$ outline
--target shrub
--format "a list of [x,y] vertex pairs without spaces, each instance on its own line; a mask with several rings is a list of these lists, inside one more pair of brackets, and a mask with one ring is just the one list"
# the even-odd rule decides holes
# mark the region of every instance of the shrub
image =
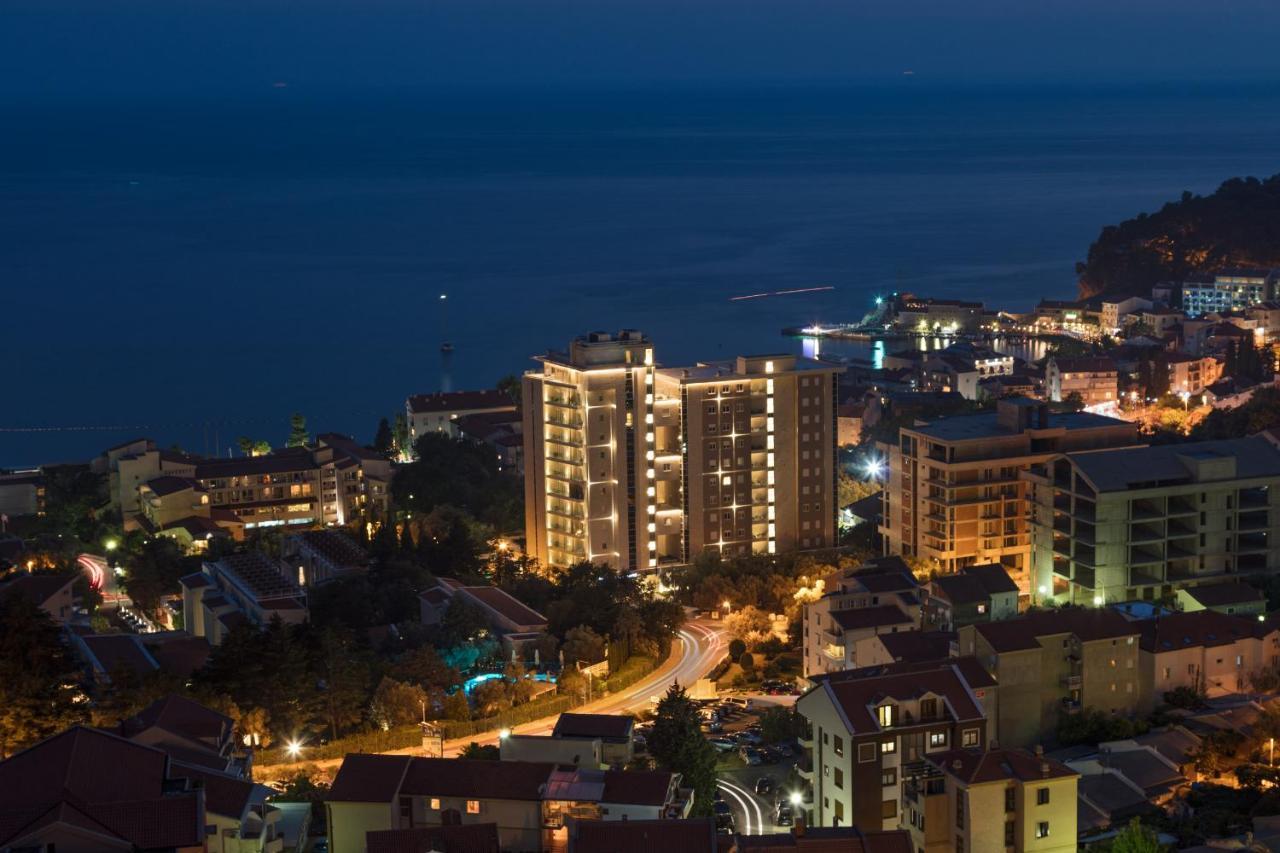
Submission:
[[753,671],[755,667],[755,660],[751,653],[745,652],[739,657],[738,662],[744,671],[745,674]]
[[747,650],[747,645],[743,640],[735,638],[729,642],[728,652],[730,659],[735,660],[739,659]]

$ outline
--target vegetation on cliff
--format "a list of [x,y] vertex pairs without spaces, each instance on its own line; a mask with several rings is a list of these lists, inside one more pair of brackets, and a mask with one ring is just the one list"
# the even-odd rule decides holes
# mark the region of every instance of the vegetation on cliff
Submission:
[[1081,299],[1102,294],[1120,296],[1145,294],[1156,282],[1178,280],[1195,273],[1210,273],[1225,267],[1280,267],[1280,174],[1265,179],[1237,178],[1226,181],[1213,193],[1202,197],[1185,191],[1179,201],[1169,203],[1153,214],[1141,214],[1118,225],[1106,226],[1090,247],[1086,261],[1076,264]]

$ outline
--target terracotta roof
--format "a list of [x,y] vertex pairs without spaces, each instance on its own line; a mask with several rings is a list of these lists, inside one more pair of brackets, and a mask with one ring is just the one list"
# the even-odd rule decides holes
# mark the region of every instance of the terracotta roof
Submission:
[[515,624],[523,626],[546,624],[546,617],[530,608],[502,590],[492,586],[469,586],[462,589],[465,594],[498,613]]
[[102,634],[85,636],[80,639],[93,659],[92,663],[94,667],[109,676],[121,669],[143,676],[158,669],[158,662],[150,655],[137,634]]
[[1087,372],[1098,373],[1115,372],[1117,368],[1114,362],[1110,358],[1100,357],[1082,357],[1080,358],[1063,358],[1057,359],[1051,358],[1060,373],[1070,373]]
[[[810,680],[816,683],[826,680],[837,681],[932,671],[942,668],[954,668],[969,687],[976,689],[996,686],[997,681],[973,655],[963,657],[926,660],[904,660],[886,664],[840,671],[826,674],[810,676]],[[887,636],[896,635],[881,635],[882,639]]]
[[567,737],[600,738],[604,740],[627,740],[631,737],[634,725],[634,717],[621,715],[575,713],[562,713],[557,720],[553,732],[553,737]]
[[844,630],[854,630],[895,625],[911,624],[915,621],[894,604],[835,611],[830,613],[830,618]]
[[408,756],[365,754],[346,754],[336,776],[327,799],[336,802],[390,803],[398,792],[412,758]]
[[1174,613],[1156,619],[1144,620],[1137,625],[1141,628],[1141,647],[1147,652],[1158,653],[1193,647],[1213,647],[1232,644],[1241,639],[1258,636],[1274,630],[1251,616],[1227,614],[1207,609],[1189,612]]
[[926,754],[925,759],[949,774],[959,778],[967,784],[976,784],[1014,779],[1028,781],[1075,776],[1079,774],[1064,764],[1044,756],[1037,756],[1026,750],[1010,749],[975,750],[967,749],[954,749],[949,751]]
[[343,566],[362,567],[367,566],[370,561],[369,554],[349,536],[344,533],[333,530],[322,529],[302,532],[295,537],[297,541],[335,564]]
[[35,605],[41,606],[73,584],[77,577],[77,573],[60,574],[44,573],[20,573],[17,577],[0,585],[0,602],[13,595],[21,595]]
[[204,487],[194,479],[170,475],[166,475],[149,480],[144,484],[158,496],[162,497],[187,490],[205,491]]
[[174,761],[171,765],[170,776],[176,778],[187,778],[200,783],[204,790],[206,810],[215,814],[240,820],[254,795],[255,787],[254,783],[231,777],[224,773],[214,772],[205,767]]
[[1059,610],[1033,612],[1003,621],[979,623],[974,629],[999,653],[1039,648],[1038,637],[1051,636],[1070,633],[1087,642],[1102,639],[1112,639],[1140,633],[1140,626],[1130,622],[1117,612],[1108,608],[1067,608]]
[[661,806],[667,803],[673,777],[672,773],[664,771],[626,770],[612,770],[604,772],[604,788],[600,802],[614,804]]
[[455,825],[371,831],[366,833],[366,853],[451,853],[500,853],[497,825],[493,823]]
[[1231,582],[1197,586],[1186,588],[1184,592],[1205,607],[1223,606],[1229,604],[1261,602],[1265,600],[1265,596],[1261,590],[1242,582]]
[[864,831],[856,827],[806,827],[802,836],[796,832],[759,835],[738,835],[737,840],[739,849],[763,853],[774,851],[807,851],[811,853],[912,853],[911,837],[907,830],[886,830]]
[[262,456],[223,458],[206,458],[195,460],[194,477],[201,480],[239,476],[315,470],[319,467],[308,448],[283,448]]
[[407,770],[402,790],[407,795],[442,795],[483,799],[539,800],[555,765],[544,762],[474,760],[455,758],[414,758]]
[[949,658],[952,645],[957,641],[956,632],[938,631],[901,631],[878,635],[879,640],[889,654],[896,660],[914,661],[918,662]]
[[965,681],[956,669],[947,665],[937,667],[913,672],[883,674],[866,677],[824,680],[814,690],[826,690],[829,697],[843,712],[854,734],[876,733],[882,730],[871,709],[887,699],[901,700],[916,699],[927,693],[935,694],[945,699],[958,721],[984,719],[984,714],[971,695]]
[[624,821],[584,820],[576,823],[576,838],[570,838],[569,853],[715,853],[717,841],[714,819],[708,818],[693,818],[686,820],[628,820]]
[[515,403],[509,395],[502,391],[490,389],[478,391],[463,391],[413,395],[408,398],[408,407],[412,413],[444,412],[506,408],[515,408]]
[[316,436],[318,444],[328,446],[354,459],[361,460],[372,460],[387,461],[387,457],[370,448],[361,445],[355,440],[349,436],[337,433],[321,433]]
[[218,747],[234,728],[234,721],[229,717],[182,696],[174,694],[156,701],[123,723],[122,730],[129,737],[151,728],[159,729],[179,736],[191,741]]

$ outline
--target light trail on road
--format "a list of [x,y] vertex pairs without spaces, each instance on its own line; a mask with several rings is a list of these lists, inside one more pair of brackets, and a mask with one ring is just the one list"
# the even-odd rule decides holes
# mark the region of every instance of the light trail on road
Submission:
[[[765,826],[762,810],[754,794],[736,784],[722,780],[717,780],[718,786],[741,804],[745,817],[746,829],[745,834],[764,834]],[[754,810],[757,832],[753,833],[751,829],[751,814]]]

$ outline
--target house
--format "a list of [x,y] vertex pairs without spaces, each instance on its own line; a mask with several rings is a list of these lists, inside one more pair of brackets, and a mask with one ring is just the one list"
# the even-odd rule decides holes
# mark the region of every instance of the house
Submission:
[[816,853],[830,853],[835,850],[844,853],[912,853],[911,836],[905,830],[863,830],[856,826],[848,827],[807,827],[801,822],[795,825],[791,833],[770,833],[750,835],[736,835],[733,850],[737,853],[791,853],[795,851],[812,851]]
[[1056,611],[1038,611],[1002,621],[976,623],[959,628],[960,655],[976,657],[999,684],[1000,699],[993,732],[1003,746],[1031,746],[1048,739],[1056,729],[1060,714],[1091,708],[1113,714],[1132,715],[1140,709],[1143,700],[1139,648],[1142,627],[1114,610],[1073,608]]
[[1156,807],[1149,802],[1143,790],[1117,771],[1098,768],[1099,772],[1079,776],[1078,783],[1077,828],[1082,836],[1123,826],[1136,816],[1156,811]]
[[171,764],[171,775],[187,779],[192,787],[203,790],[208,853],[275,853],[283,849],[282,811],[266,802],[277,793],[272,788],[202,767],[174,760]]
[[1023,851],[1075,851],[1077,844],[1077,771],[1036,751],[993,748],[985,750],[955,749],[926,755],[922,766],[903,787],[903,823],[911,833],[913,849],[927,853],[995,853],[1011,849]]
[[515,401],[505,391],[487,389],[478,391],[441,392],[411,395],[406,401],[406,414],[412,443],[416,443],[417,439],[429,433],[441,433],[454,437],[459,437],[456,421],[472,415],[496,413],[514,413],[518,410]]
[[174,694],[158,700],[120,724],[119,734],[133,742],[161,749],[175,760],[238,778],[248,778],[251,757],[240,749],[233,719],[184,697]]
[[602,758],[608,765],[620,767],[629,764],[634,756],[634,743],[633,738],[634,718],[626,715],[575,713],[562,713],[557,720],[551,736],[555,738],[600,739],[602,746]]
[[319,586],[334,580],[356,576],[367,572],[372,561],[368,553],[347,534],[338,530],[322,529],[303,532],[287,539],[284,546],[286,561],[297,566],[299,584],[306,587]]
[[1068,766],[1085,776],[1109,772],[1121,777],[1142,793],[1147,802],[1158,805],[1169,802],[1179,787],[1185,785],[1188,781],[1173,764],[1153,748],[1138,745],[1126,748],[1116,749],[1100,749],[1095,757],[1067,762]]
[[1260,615],[1266,612],[1266,596],[1259,588],[1237,581],[1229,581],[1221,583],[1206,584],[1178,589],[1176,593],[1177,606],[1184,611],[1189,612],[1207,609],[1226,614]]
[[81,576],[75,572],[68,573],[36,572],[19,571],[0,584],[0,606],[11,597],[21,597],[38,607],[60,624],[65,624],[73,618],[76,601],[73,590],[74,583]]
[[824,593],[818,601],[806,603],[803,609],[804,674],[808,676],[854,668],[860,665],[856,656],[859,641],[877,634],[916,630],[921,627],[922,609],[922,588],[900,557],[881,557],[872,559],[857,567],[836,572],[822,580]]
[[[898,828],[904,774],[932,753],[942,753],[958,747],[981,749],[988,743],[989,718],[995,717],[996,693],[969,683],[962,663],[948,660],[931,664],[867,668],[818,677],[815,686],[797,700],[796,709],[811,725],[811,736],[801,740],[811,757],[810,768],[799,771],[813,788],[813,810],[809,822],[815,826],[857,826],[865,831]],[[970,669],[989,686],[990,678],[977,666]]]
[[286,624],[299,624],[307,618],[307,607],[304,593],[285,564],[260,552],[250,551],[228,555],[219,560],[203,562],[203,571],[181,578],[184,626],[192,635],[206,638],[211,645],[219,645],[229,632],[243,623],[264,626],[277,616]]
[[62,851],[66,853],[107,853],[111,851],[174,851],[178,853],[205,853],[207,840],[205,794],[191,785],[162,750],[133,742],[104,731],[76,726],[0,761],[0,851]]
[[1109,357],[1060,358],[1051,356],[1045,364],[1048,398],[1055,402],[1062,402],[1075,395],[1079,396],[1086,408],[1098,407],[1116,403],[1119,396],[1117,367]]
[[44,512],[46,487],[44,473],[38,469],[20,471],[0,472],[0,514],[11,518],[40,515]]
[[1019,586],[999,563],[963,567],[955,574],[937,576],[930,581],[928,607],[931,623],[949,630],[964,624],[1009,618],[1019,613]]
[[1165,693],[1183,688],[1215,698],[1249,690],[1251,676],[1280,662],[1280,628],[1275,623],[1258,620],[1255,616],[1233,615],[1206,609],[1169,615],[1141,622],[1140,663],[1142,694],[1140,708],[1148,712],[1162,702]]
[[554,763],[430,758],[393,755],[350,754],[345,757],[326,801],[332,853],[367,853],[369,832],[455,825],[496,824],[502,850],[542,851],[568,844],[569,824],[576,819],[641,820],[686,816],[692,800],[679,789],[679,775],[656,771],[607,771],[585,768],[566,768]]

